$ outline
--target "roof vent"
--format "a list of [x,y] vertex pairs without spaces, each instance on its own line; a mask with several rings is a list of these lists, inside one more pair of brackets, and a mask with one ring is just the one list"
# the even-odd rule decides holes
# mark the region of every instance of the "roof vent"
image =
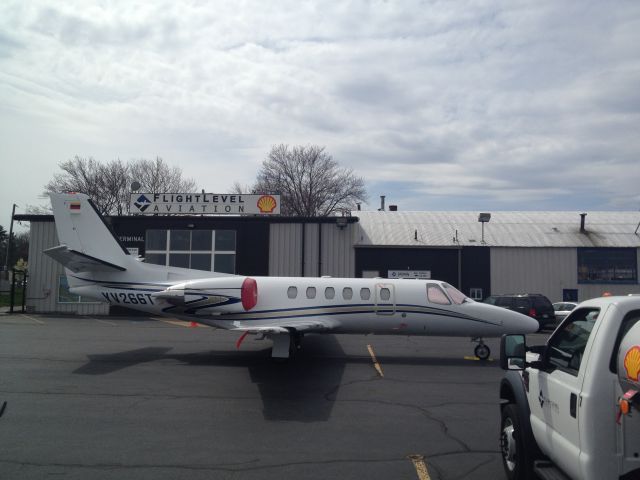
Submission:
[[389,205],[389,211],[397,211],[398,209],[397,205]]
[[587,215],[587,213],[581,213],[580,215],[581,219],[580,224],[580,232],[582,233],[586,233],[585,224],[585,219]]

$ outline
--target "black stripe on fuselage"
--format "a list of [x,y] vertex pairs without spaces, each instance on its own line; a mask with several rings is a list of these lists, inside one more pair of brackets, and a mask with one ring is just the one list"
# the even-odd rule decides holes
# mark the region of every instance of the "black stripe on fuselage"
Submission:
[[[243,313],[222,313],[219,318],[223,320],[253,321],[266,320],[277,320],[295,318],[325,316],[391,313],[391,312],[424,315],[433,315],[453,318],[496,326],[501,324],[494,322],[447,310],[418,305],[401,304],[394,306],[390,304],[351,304],[342,305],[331,305],[282,309],[263,310]],[[318,310],[313,313],[309,310]]]

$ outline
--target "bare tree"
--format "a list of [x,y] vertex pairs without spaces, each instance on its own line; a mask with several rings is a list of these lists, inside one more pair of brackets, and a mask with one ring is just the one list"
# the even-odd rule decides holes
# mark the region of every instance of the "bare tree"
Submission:
[[[118,203],[118,192],[109,190],[108,185],[111,181],[107,178],[108,173],[111,169],[100,163],[91,157],[86,158],[75,156],[74,159],[68,160],[59,164],[62,173],[55,174],[52,180],[45,185],[45,192],[67,192],[72,191],[85,193],[91,196],[101,214],[108,214],[115,210],[114,206]],[[116,162],[120,163],[119,159]]]
[[186,179],[182,177],[182,170],[178,167],[170,167],[164,162],[162,158],[158,157],[154,160],[139,159],[131,163],[130,168],[130,179],[137,181],[141,184],[141,191],[152,193],[180,193],[193,192],[197,189],[194,179]]
[[59,164],[63,173],[55,174],[53,179],[45,186],[46,192],[63,192],[74,191],[88,194],[93,200],[101,214],[123,214],[126,210],[129,201],[130,185],[135,180],[141,184],[141,190],[150,193],[177,192],[192,192],[196,190],[195,180],[182,178],[182,171],[177,167],[169,167],[159,156],[155,161],[142,159],[125,164],[119,159],[102,164],[91,157],[87,158],[77,156],[73,159]]
[[[326,216],[343,209],[354,209],[356,202],[367,200],[363,177],[357,177],[351,169],[341,168],[331,155],[326,153],[324,147],[314,145],[289,147],[283,143],[272,147],[258,174],[256,183],[252,188],[252,193],[276,193],[281,195],[281,213],[287,215],[314,216]],[[237,182],[234,188],[240,188]]]

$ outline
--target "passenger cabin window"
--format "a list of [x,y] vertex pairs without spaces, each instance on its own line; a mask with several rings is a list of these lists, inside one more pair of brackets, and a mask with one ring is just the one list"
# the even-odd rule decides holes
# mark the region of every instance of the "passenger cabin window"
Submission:
[[553,335],[549,341],[547,349],[548,360],[549,364],[555,366],[568,373],[577,376],[588,340],[594,326],[597,320],[600,310],[596,308],[584,308],[572,313],[571,321],[563,325],[561,330],[559,330]]
[[370,298],[371,293],[369,288],[361,288],[360,293],[360,298],[363,300],[369,300]]
[[290,286],[287,291],[287,294],[288,298],[293,299],[295,299],[297,296],[297,287],[293,286]]
[[455,304],[459,305],[465,302],[467,298],[464,294],[454,287],[450,285],[445,283],[443,285],[447,293],[451,299]]
[[380,300],[385,301],[389,301],[391,295],[390,294],[390,289],[388,288],[381,288],[379,293],[380,299]]
[[329,287],[325,288],[325,298],[328,299],[333,299],[335,296],[335,289],[332,287]]
[[316,288],[314,287],[308,287],[306,290],[306,297],[309,299],[314,299],[316,296]]
[[450,305],[451,303],[445,293],[439,285],[435,284],[427,284],[427,297],[429,302],[431,303],[445,305]]
[[342,292],[342,295],[345,300],[351,300],[353,297],[353,290],[349,287],[345,287]]

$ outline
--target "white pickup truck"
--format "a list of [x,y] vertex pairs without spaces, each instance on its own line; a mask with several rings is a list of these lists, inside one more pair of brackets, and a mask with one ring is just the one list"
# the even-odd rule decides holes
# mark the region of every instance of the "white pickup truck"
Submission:
[[546,345],[527,348],[524,335],[505,335],[501,341],[501,366],[506,372],[500,384],[501,413],[501,428],[500,443],[504,468],[508,479],[583,479],[587,480],[640,479],[640,367],[640,296],[594,298],[578,305],[550,336]]

